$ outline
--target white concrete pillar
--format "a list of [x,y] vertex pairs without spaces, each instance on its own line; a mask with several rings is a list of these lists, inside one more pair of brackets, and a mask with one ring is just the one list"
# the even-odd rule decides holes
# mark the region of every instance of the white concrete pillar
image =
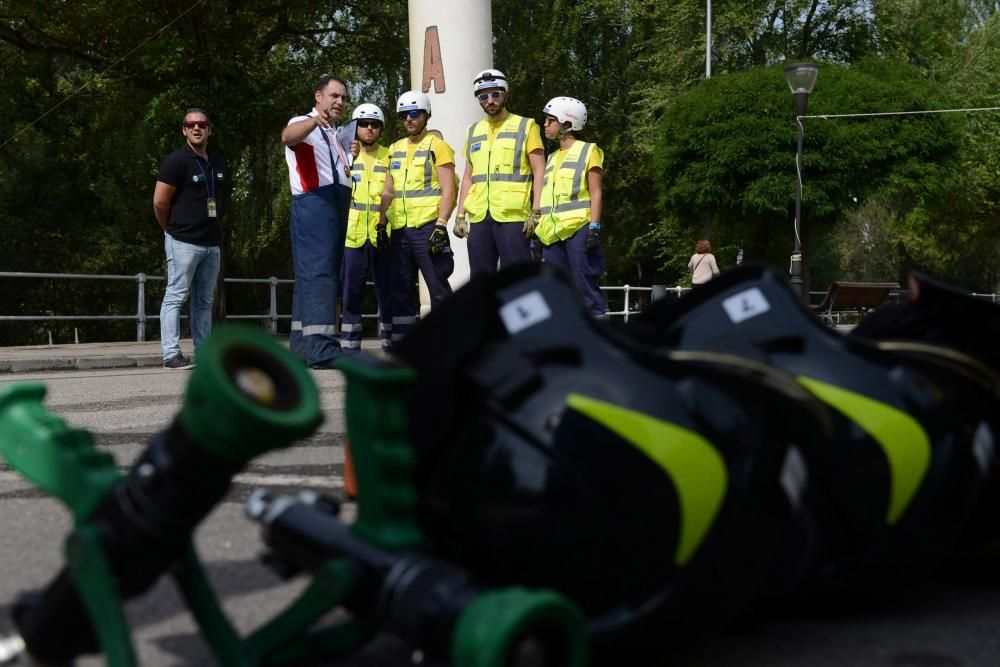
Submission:
[[[472,92],[472,81],[479,71],[492,67],[492,29],[490,0],[409,0],[408,7],[411,72],[411,89],[425,92],[431,100],[432,116],[427,127],[439,130],[456,153],[456,173],[460,180],[465,168],[463,150],[467,125],[482,119],[483,113]],[[455,271],[449,280],[454,290],[469,280],[467,241],[451,236],[451,245],[455,255]],[[421,278],[420,298],[422,315],[429,310],[429,295]],[[453,214],[448,230],[453,228]]]

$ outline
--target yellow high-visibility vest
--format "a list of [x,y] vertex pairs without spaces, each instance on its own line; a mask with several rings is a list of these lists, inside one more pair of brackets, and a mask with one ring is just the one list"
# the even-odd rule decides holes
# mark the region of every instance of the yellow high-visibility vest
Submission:
[[485,119],[469,126],[466,147],[466,158],[471,170],[471,185],[463,205],[470,223],[483,221],[488,211],[497,222],[523,222],[530,212],[533,179],[526,146],[530,119],[510,114],[498,130],[491,147],[488,140],[489,122]]
[[576,141],[569,148],[561,165],[555,170],[555,161],[556,153],[549,155],[545,171],[541,196],[541,207],[542,215],[535,233],[539,240],[547,246],[569,238],[590,221],[590,194],[587,179],[586,168],[591,152],[596,146],[592,143]]
[[[347,224],[346,247],[355,248],[362,247],[367,239],[376,245],[376,226],[379,221],[381,196],[388,171],[389,157],[389,149],[383,146],[378,146],[376,152],[372,154],[362,151],[351,167],[353,183],[353,191]],[[391,209],[388,216],[391,223],[392,213]]]
[[400,139],[390,147],[389,173],[393,176],[394,194],[392,206],[394,218],[392,222],[393,228],[418,227],[438,219],[441,205],[442,191],[432,153],[433,143],[441,140],[429,132],[419,144],[413,156],[412,162],[407,163],[407,148],[408,138]]

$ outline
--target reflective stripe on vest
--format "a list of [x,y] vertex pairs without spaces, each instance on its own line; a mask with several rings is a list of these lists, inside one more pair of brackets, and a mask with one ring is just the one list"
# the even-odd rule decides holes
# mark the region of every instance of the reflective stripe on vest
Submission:
[[376,227],[379,221],[381,197],[384,187],[389,156],[389,149],[380,145],[374,154],[370,169],[366,166],[365,153],[361,154],[352,167],[353,190],[348,219],[345,247],[354,248],[362,247],[366,240],[370,240],[373,245],[377,243],[377,234]]
[[[556,153],[551,154],[548,159],[544,175],[541,203],[542,216],[535,234],[546,246],[569,238],[590,220],[590,195],[586,177],[586,166],[594,144],[587,142],[576,141],[572,144],[559,168],[559,173],[553,173]],[[559,178],[560,173],[566,176],[568,171],[569,178]]]
[[489,122],[485,119],[469,126],[465,155],[471,171],[471,186],[464,201],[464,208],[470,222],[481,222],[488,212],[497,222],[522,222],[530,212],[533,177],[525,149],[531,119],[511,114],[499,129],[492,146],[488,144]]
[[[401,139],[392,145],[388,172],[392,174],[394,188],[393,209],[394,215],[393,228],[406,226],[417,227],[437,219],[440,211],[442,189],[438,179],[431,149],[435,136],[430,133],[421,141],[413,155],[413,164],[407,161],[407,138]],[[423,158],[423,169],[409,168]]]

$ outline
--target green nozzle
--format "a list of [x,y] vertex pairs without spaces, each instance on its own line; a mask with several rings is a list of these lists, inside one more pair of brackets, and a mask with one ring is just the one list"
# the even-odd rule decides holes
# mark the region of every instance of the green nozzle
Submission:
[[338,359],[337,367],[344,372],[348,382],[346,405],[348,435],[358,481],[358,516],[351,529],[354,533],[378,548],[394,551],[416,548],[425,541],[416,521],[417,490],[413,480],[416,455],[408,440],[406,393],[415,377],[413,369],[372,357],[360,355]]
[[588,643],[584,617],[580,610],[562,595],[549,591],[534,591],[521,588],[511,588],[484,593],[465,608],[453,631],[451,641],[452,664],[457,667],[585,667],[588,659]]
[[197,365],[191,376],[179,420],[188,436],[206,450],[222,458],[244,462],[266,451],[281,448],[313,433],[322,420],[318,391],[306,367],[284,347],[263,331],[242,325],[225,325],[217,328],[198,351]]
[[0,389],[0,452],[12,467],[47,492],[63,500],[77,518],[84,518],[92,512],[120,476],[110,454],[95,449],[91,435],[86,430],[69,428],[63,420],[46,410],[42,404],[46,391],[40,383],[25,382],[12,384]]

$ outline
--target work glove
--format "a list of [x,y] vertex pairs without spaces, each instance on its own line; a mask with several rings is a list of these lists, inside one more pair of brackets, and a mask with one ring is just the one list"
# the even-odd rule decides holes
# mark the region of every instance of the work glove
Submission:
[[389,250],[389,237],[386,225],[382,224],[376,224],[376,247],[378,251],[382,251],[384,252]]
[[464,214],[457,214],[453,232],[457,238],[465,238],[469,232],[469,225]]
[[441,222],[437,222],[428,238],[429,252],[434,255],[441,253],[445,248],[450,247],[448,232],[445,224]]
[[541,214],[541,209],[533,209],[529,215],[528,215],[523,224],[522,231],[525,238],[530,239],[538,225]]
[[591,223],[585,240],[584,249],[587,255],[600,249],[600,230],[601,228],[599,223]]
[[543,258],[542,248],[542,244],[537,237],[532,237],[529,242],[529,250],[532,260],[537,262],[541,262]]

